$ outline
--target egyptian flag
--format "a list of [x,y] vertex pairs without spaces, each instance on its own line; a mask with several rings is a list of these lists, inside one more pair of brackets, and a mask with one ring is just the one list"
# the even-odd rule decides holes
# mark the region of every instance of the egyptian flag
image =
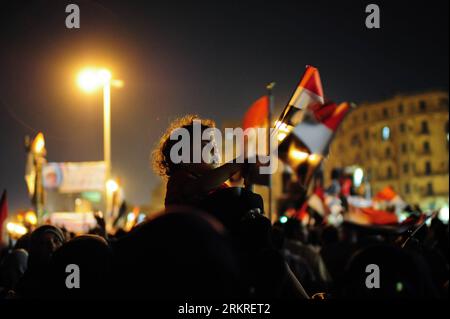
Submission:
[[3,224],[6,219],[8,215],[8,211],[7,194],[6,190],[4,190],[0,200],[0,243],[2,240],[2,238]]
[[253,103],[246,113],[243,120],[243,129],[252,128],[260,128],[269,126],[268,120],[269,114],[269,96],[263,96]]
[[[243,121],[243,130],[251,128],[266,128],[270,126],[269,120],[270,108],[270,103],[269,96],[265,95],[260,98],[253,103],[245,114]],[[259,170],[256,165],[248,165],[246,179],[253,184],[269,186],[270,184],[270,176],[259,174]],[[246,148],[248,157],[252,157],[257,155],[262,156],[267,156],[267,147],[264,154],[258,154],[259,149],[257,143],[261,143],[261,141],[257,141],[257,135],[251,135],[246,136],[243,147]],[[240,179],[240,173],[238,173],[233,178]]]
[[304,74],[290,100],[281,115],[278,124],[284,123],[288,125],[294,126],[298,123],[299,119],[297,118],[300,112],[299,111],[307,108],[312,105],[319,104],[324,104],[324,97],[322,85],[318,69],[308,65]]
[[345,102],[338,105],[333,102],[331,102],[324,104],[316,104],[311,106],[304,110],[301,121],[293,130],[291,134],[298,138],[307,149],[310,154],[316,154],[324,156],[327,154],[329,145],[336,131],[352,107],[349,103]]
[[332,102],[324,104],[316,104],[302,111],[302,117],[301,121],[281,143],[278,148],[278,155],[281,160],[290,166],[295,173],[300,184],[306,188],[314,175],[315,172],[320,165],[323,159],[327,154],[329,145],[336,131],[350,109],[350,104],[346,102],[337,105]]
[[321,187],[317,187],[314,191],[303,204],[299,211],[297,212],[296,217],[303,221],[307,218],[311,219],[312,216],[318,223],[322,223],[326,216],[330,214],[329,208],[325,202],[325,195],[323,190]]
[[382,210],[378,210],[374,208],[370,207],[361,208],[355,207],[350,206],[349,212],[346,217],[346,220],[357,224],[364,225],[398,225],[399,222],[396,214],[392,212]]
[[395,199],[398,195],[397,194],[391,186],[387,186],[376,194],[375,196],[375,200],[386,201],[391,201]]

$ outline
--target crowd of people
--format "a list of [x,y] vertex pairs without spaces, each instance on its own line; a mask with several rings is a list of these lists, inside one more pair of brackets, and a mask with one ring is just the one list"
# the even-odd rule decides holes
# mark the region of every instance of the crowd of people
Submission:
[[[264,207],[262,197],[245,187],[228,187],[226,181],[232,176],[240,173],[244,176],[245,164],[231,163],[218,166],[214,155],[200,163],[173,163],[170,158],[170,151],[176,141],[169,138],[170,132],[180,127],[190,130],[195,116],[188,116],[174,122],[162,138],[154,154],[154,164],[158,172],[167,179],[166,208],[127,232],[121,230],[109,235],[104,230],[104,223],[99,222],[100,228],[88,234],[77,236],[53,225],[43,225],[19,239],[13,246],[3,249],[0,256],[0,299],[143,299],[185,299],[222,300],[226,298],[261,299],[285,299],[294,300],[314,298],[321,299],[364,298],[448,298],[449,227],[434,217],[429,224],[424,224],[413,234],[394,234],[358,228],[344,223],[337,227],[326,223],[305,224],[295,217],[273,223],[264,215]],[[370,263],[377,265],[380,271],[379,288],[367,287],[367,267]],[[77,265],[79,269],[79,288],[69,288],[67,265]],[[202,130],[214,125],[213,121],[202,121]]]

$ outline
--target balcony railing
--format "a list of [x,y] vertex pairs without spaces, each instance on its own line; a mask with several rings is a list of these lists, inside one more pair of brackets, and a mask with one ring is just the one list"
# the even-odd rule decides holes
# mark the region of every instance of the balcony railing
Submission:
[[447,170],[434,170],[430,172],[414,172],[414,175],[419,177],[432,176],[437,176],[448,175],[449,173],[449,171]]
[[427,156],[432,155],[432,154],[431,150],[422,149],[417,151],[416,150],[416,155]]
[[421,191],[419,194],[424,197],[439,196],[445,196],[445,197],[449,196],[449,192],[441,191],[431,191],[433,192],[425,191]]

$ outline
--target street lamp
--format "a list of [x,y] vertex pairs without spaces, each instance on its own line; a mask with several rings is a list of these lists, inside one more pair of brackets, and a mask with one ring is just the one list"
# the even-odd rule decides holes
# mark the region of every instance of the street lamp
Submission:
[[[109,180],[111,173],[111,107],[110,102],[111,104],[110,92],[111,86],[118,87],[123,87],[123,81],[114,79],[112,79],[112,74],[108,69],[102,68],[98,69],[94,68],[87,68],[78,73],[77,82],[80,88],[87,92],[92,92],[101,87],[103,87],[103,104],[104,114],[103,118],[104,124],[103,126],[104,130],[103,134],[104,142],[104,160],[106,168],[106,179]],[[107,202],[106,208],[108,211],[109,205]]]
[[111,124],[110,101],[110,91],[112,75],[110,71],[106,69],[98,69],[86,68],[79,73],[77,80],[77,82],[80,88],[87,92],[92,92],[102,86],[103,88],[104,127],[104,160],[106,167],[107,180],[110,176],[111,168]]
[[109,194],[110,192],[111,194],[115,192],[119,189],[119,185],[118,184],[115,180],[111,179],[109,179],[106,183],[106,188]]

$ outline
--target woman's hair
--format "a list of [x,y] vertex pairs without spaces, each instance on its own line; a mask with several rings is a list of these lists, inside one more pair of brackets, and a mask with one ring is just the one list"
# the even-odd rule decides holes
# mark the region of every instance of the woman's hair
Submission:
[[171,122],[165,133],[160,139],[158,144],[152,153],[152,162],[154,171],[159,175],[165,178],[171,176],[176,169],[177,165],[171,161],[170,154],[171,148],[181,139],[170,139],[170,136],[175,129],[184,128],[188,130],[191,137],[192,137],[194,119],[201,121],[201,127],[202,133],[206,128],[215,128],[215,121],[208,119],[202,119],[196,115],[186,115]]

